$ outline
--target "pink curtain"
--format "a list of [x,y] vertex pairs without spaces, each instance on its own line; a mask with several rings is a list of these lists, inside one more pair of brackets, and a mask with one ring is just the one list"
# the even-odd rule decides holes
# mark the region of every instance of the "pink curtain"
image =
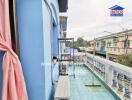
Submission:
[[4,51],[6,53],[4,53],[2,69],[3,71],[3,81],[2,92],[2,96],[1,100],[28,100],[28,98],[26,88],[25,82],[21,66],[20,62],[17,55],[15,54],[11,48],[11,34],[10,30],[9,15],[9,9],[8,0],[0,0],[0,51]]

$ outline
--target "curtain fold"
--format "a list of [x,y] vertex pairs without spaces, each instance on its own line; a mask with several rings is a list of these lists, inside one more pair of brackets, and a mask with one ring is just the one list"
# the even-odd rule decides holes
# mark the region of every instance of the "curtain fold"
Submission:
[[9,12],[9,7],[8,0],[0,0],[0,51],[4,51],[5,52],[3,58],[2,73],[3,71],[3,81],[2,92],[2,96],[1,100],[28,100],[28,98],[26,88],[25,82],[22,70],[21,64],[18,57],[14,52],[11,47],[11,34],[10,29]]

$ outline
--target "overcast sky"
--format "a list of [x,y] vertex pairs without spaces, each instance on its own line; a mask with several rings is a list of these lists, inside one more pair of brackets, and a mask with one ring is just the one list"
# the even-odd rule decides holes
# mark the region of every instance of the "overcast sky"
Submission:
[[[114,32],[112,33],[118,32],[122,30],[121,26],[126,29],[128,29],[132,28],[132,0],[69,0],[68,18],[68,32],[67,30],[68,37],[72,37],[76,38],[78,37],[82,37],[85,39],[90,40],[94,38],[109,34],[111,33],[109,33],[103,32],[105,31]],[[113,5],[118,5],[125,8],[124,11],[124,16],[122,17],[111,17],[110,14],[110,7],[115,6]]]

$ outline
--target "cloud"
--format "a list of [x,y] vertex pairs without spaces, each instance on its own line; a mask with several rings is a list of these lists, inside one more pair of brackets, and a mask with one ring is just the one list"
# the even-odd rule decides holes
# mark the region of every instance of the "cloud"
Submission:
[[[108,34],[109,33],[103,33],[103,31],[118,32],[122,30],[121,26],[125,28],[131,29],[132,27],[132,1],[130,0],[128,1],[124,0],[120,1],[122,0],[69,0],[68,20],[68,37],[75,37],[73,38],[83,37],[86,39],[91,39],[95,37],[97,37]],[[110,17],[109,12],[110,12],[109,8],[115,5],[119,5],[125,8],[124,12],[124,16],[122,17]]]

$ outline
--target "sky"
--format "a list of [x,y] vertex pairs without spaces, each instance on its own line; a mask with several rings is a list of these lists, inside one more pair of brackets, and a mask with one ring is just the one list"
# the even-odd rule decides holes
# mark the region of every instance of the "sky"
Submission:
[[[128,29],[132,29],[132,0],[69,0],[69,5],[67,14],[68,16],[68,24],[67,37],[73,37],[76,39],[79,37],[81,37],[85,39],[86,40],[91,40],[95,38],[99,37],[113,33],[119,32]],[[118,5],[124,8],[124,16],[122,17],[111,17],[110,14],[110,7],[115,6],[113,5]]]

